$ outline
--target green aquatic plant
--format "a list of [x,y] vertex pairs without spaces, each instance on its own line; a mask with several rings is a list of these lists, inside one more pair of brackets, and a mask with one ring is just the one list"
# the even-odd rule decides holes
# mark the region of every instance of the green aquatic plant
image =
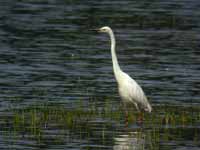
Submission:
[[[107,140],[111,137],[110,136],[114,137],[118,134],[117,130],[121,130],[125,125],[124,112],[121,106],[117,106],[112,104],[109,100],[106,100],[103,106],[96,102],[89,104],[87,109],[81,101],[76,103],[77,108],[67,108],[63,106],[57,106],[54,104],[49,105],[33,106],[22,109],[15,109],[12,113],[12,117],[4,118],[4,122],[10,126],[9,131],[13,137],[25,137],[31,135],[34,140],[39,144],[44,145],[45,143],[45,136],[46,132],[57,129],[60,134],[51,137],[52,143],[63,143],[66,135],[70,135],[78,134],[80,139],[91,138],[94,136],[98,136],[101,140],[102,144],[107,144]],[[134,110],[130,109],[128,117],[130,128],[132,124],[134,128],[129,130],[134,130],[138,132],[137,137],[149,141],[148,143],[149,149],[159,149],[160,147],[159,143],[162,141],[169,142],[173,139],[177,139],[182,137],[190,133],[183,127],[190,126],[194,126],[200,124],[200,108],[196,106],[190,107],[191,106],[186,107],[170,106],[169,105],[165,106],[157,105],[159,106],[154,106],[154,111],[150,114],[145,113],[143,116],[144,120],[142,127],[137,125],[137,118],[139,117],[139,113]],[[195,129],[192,131],[193,135],[193,139],[197,144],[199,139],[198,129]],[[142,137],[144,133],[146,137]],[[95,130],[98,129],[98,132]]]

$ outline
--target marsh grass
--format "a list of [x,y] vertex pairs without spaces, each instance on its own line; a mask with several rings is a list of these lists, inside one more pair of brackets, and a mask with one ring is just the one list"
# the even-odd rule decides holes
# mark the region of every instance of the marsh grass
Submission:
[[[46,132],[54,129],[58,129],[63,132],[63,136],[59,135],[53,137],[51,140],[56,143],[62,143],[65,136],[66,132],[71,134],[79,134],[80,139],[89,138],[94,136],[96,128],[100,129],[100,134],[96,135],[101,139],[102,144],[105,144],[110,135],[116,136],[117,132],[114,131],[125,129],[125,123],[124,113],[122,107],[111,104],[113,103],[106,102],[104,107],[100,107],[95,103],[90,104],[87,108],[79,101],[77,108],[68,109],[62,106],[49,105],[35,106],[30,107],[22,109],[13,110],[13,114],[11,118],[4,118],[4,122],[7,122],[8,128],[7,128],[12,135],[17,137],[21,136],[22,137],[29,136],[40,144],[44,141]],[[200,120],[200,108],[197,106],[189,106],[185,107],[164,105],[166,106],[157,105],[159,106],[154,106],[154,111],[150,114],[147,113],[143,114],[144,120],[143,124],[137,127],[137,118],[139,114],[134,110],[129,110],[129,115],[128,117],[130,130],[134,130],[140,133],[142,129],[142,131],[146,133],[146,140],[150,141],[149,144],[149,149],[159,149],[159,144],[161,140],[166,142],[176,138],[182,138],[189,131],[183,127],[199,126]],[[194,141],[198,142],[200,138],[198,133],[200,128],[195,128],[191,130]],[[133,129],[131,125],[136,125]],[[112,134],[108,133],[109,130]]]

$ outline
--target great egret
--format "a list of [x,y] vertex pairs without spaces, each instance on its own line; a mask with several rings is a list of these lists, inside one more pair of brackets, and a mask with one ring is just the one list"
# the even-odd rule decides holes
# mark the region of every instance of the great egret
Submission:
[[[114,34],[111,28],[107,26],[106,26],[96,30],[99,32],[104,32],[109,34],[111,41],[111,51],[113,67],[114,74],[117,81],[118,85],[119,94],[125,107],[130,104],[134,104],[137,110],[139,111],[143,110],[149,112],[149,114],[152,110],[152,108],[145,95],[142,89],[135,80],[130,77],[129,75],[122,71],[118,63],[118,62],[115,50],[116,43]],[[127,114],[127,109],[126,111],[126,116]]]

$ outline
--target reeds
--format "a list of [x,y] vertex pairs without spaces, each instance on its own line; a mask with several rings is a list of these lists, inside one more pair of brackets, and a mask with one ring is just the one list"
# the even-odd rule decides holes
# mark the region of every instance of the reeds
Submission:
[[[44,138],[45,132],[52,129],[58,129],[64,132],[66,131],[72,134],[80,134],[80,138],[89,138],[95,134],[97,129],[100,129],[101,135],[98,135],[104,145],[109,137],[110,136],[116,136],[118,133],[114,131],[122,130],[125,126],[125,121],[123,109],[119,106],[114,105],[108,101],[106,101],[104,106],[99,106],[95,103],[89,104],[87,108],[81,103],[83,102],[78,103],[76,108],[67,109],[63,106],[44,105],[42,106],[34,106],[22,109],[13,110],[13,114],[11,118],[4,118],[5,122],[7,122],[9,126],[9,132],[13,133],[12,136],[24,136],[31,135],[33,139],[40,143]],[[143,116],[144,120],[142,125],[131,128],[131,125],[137,125],[137,118],[139,114],[135,110],[130,110],[128,118],[130,127],[129,130],[134,130],[140,133],[145,133],[145,140],[149,141],[148,143],[149,149],[159,149],[160,145],[158,144],[161,140],[166,142],[176,138],[180,138],[185,135],[185,127],[194,127],[192,130],[193,136],[194,141],[198,142],[199,138],[199,128],[195,128],[195,126],[199,127],[200,119],[200,108],[197,106],[189,106],[185,107],[175,106],[159,106],[154,106],[154,110],[151,114],[145,113]],[[54,137],[56,142],[61,142],[60,137]]]

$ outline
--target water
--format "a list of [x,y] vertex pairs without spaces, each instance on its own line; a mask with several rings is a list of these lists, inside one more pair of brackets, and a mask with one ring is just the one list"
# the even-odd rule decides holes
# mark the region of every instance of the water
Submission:
[[[185,0],[155,1],[131,1],[127,0],[121,1],[95,1],[39,0],[35,1],[29,0],[9,0],[0,2],[0,94],[0,149],[112,149],[116,150],[127,149],[173,149],[180,150],[189,149],[193,150],[200,149],[199,140],[199,111],[198,106],[200,102],[200,84],[199,80],[200,68],[199,36],[200,30],[199,12],[200,1],[194,0],[189,2]],[[117,44],[117,52],[121,68],[139,82],[153,105],[154,111],[152,115],[146,117],[143,125],[139,125],[133,121],[125,129],[123,113],[119,107],[120,102],[115,81],[113,76],[110,52],[109,39],[107,35],[97,33],[89,31],[90,28],[97,28],[105,25],[111,26],[116,34]],[[114,111],[110,116],[106,109]],[[53,106],[53,112],[46,111]],[[150,121],[154,118],[158,119],[154,122]],[[177,121],[179,117],[183,119]]]

